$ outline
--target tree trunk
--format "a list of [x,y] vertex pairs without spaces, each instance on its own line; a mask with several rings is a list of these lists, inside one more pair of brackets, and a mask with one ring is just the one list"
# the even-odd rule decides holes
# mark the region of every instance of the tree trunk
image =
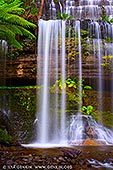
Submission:
[[44,4],[44,0],[41,0],[41,2],[38,15],[38,19],[42,18],[41,17]]

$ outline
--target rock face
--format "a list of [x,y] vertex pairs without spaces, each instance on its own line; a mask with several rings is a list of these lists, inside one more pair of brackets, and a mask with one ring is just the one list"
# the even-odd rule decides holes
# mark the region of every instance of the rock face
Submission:
[[106,145],[93,139],[87,138],[87,139],[83,141],[82,145],[86,145],[95,146],[99,146]]
[[32,56],[28,55],[30,56],[19,57],[14,59],[9,58],[5,59],[5,58],[0,59],[0,76],[1,82],[0,80],[0,85],[26,85],[30,84],[28,85],[36,84],[36,76],[37,64],[37,60],[35,55],[30,55]]
[[8,133],[12,136],[13,136],[13,130],[12,130],[10,121],[8,117],[4,112],[0,111],[0,128],[3,130],[7,130]]
[[15,145],[19,145],[19,144],[15,138],[14,132],[13,131],[13,127],[7,115],[8,114],[3,113],[5,112],[0,111],[0,129],[5,130],[6,130],[8,134],[12,137],[12,144]]
[[[29,54],[27,55],[18,57],[13,59],[11,58],[0,58],[0,86],[3,85],[12,85],[16,86],[23,85],[36,85],[37,73],[37,56],[32,54],[33,55],[29,55]],[[90,79],[92,83],[91,86],[94,82],[95,86],[96,84],[95,82],[98,81],[98,71],[97,66],[94,65],[95,61],[90,61],[86,59],[86,62],[83,62],[83,66],[82,64],[83,70],[83,75],[82,73],[83,78],[87,80],[88,78],[88,82]],[[75,71],[78,75],[78,71],[79,69],[77,65],[75,69],[75,65],[74,62],[70,64],[69,67],[67,66],[68,73],[70,77],[76,76],[75,75]],[[103,73],[103,79],[105,85],[107,83],[105,82],[111,81],[110,78],[109,73],[105,73],[104,75]],[[109,87],[110,85],[112,83],[109,83]],[[111,87],[108,88],[111,89]]]

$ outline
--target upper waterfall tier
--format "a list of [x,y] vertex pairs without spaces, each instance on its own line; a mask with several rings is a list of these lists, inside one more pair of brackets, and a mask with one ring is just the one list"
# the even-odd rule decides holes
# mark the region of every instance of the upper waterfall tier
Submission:
[[103,9],[105,12],[106,16],[110,16],[112,19],[113,15],[113,0],[59,0],[57,1],[53,0],[49,0],[44,3],[43,14],[43,18],[46,19],[55,19],[57,18],[57,14],[58,12],[63,13],[67,13],[75,17],[75,19],[87,19],[96,20],[100,19],[103,13]]

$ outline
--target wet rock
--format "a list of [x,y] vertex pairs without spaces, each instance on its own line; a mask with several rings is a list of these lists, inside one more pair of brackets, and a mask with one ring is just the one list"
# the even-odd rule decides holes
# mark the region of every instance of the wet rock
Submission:
[[3,113],[5,112],[0,111],[0,128],[4,130],[7,130],[9,134],[13,134],[10,132],[12,132],[11,125],[10,121],[7,115],[8,114]]
[[65,159],[63,157],[59,157],[59,161],[61,161],[65,162]]
[[21,159],[26,162],[29,160],[26,158]]
[[89,138],[97,138],[97,135],[94,129],[93,129],[89,126],[87,127],[86,128],[86,133]]
[[11,139],[10,142],[7,143],[7,141],[1,142],[1,146],[5,145],[8,146],[12,145],[16,145],[20,146],[20,145],[16,139],[15,138],[13,128],[11,124],[10,120],[7,114],[1,111],[0,112],[0,129],[4,130],[2,131],[6,130],[9,136],[10,135],[12,137],[12,141]]
[[98,146],[104,145],[104,144],[93,139],[87,138],[87,139],[83,141],[83,145],[87,145]]
[[77,158],[78,156],[81,152],[80,150],[74,150],[63,148],[60,149],[64,152],[64,156],[67,156],[69,158],[70,156],[71,160],[73,158]]
[[10,163],[10,165],[14,163],[13,160],[7,160],[6,164],[9,165]]

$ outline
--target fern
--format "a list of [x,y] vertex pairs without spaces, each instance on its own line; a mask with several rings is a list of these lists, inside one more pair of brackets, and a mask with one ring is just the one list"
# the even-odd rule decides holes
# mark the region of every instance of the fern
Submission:
[[5,3],[5,0],[1,0],[0,3],[0,39],[4,39],[10,44],[14,47],[21,49],[22,47],[22,46],[18,40],[16,40],[16,35],[25,36],[29,38],[35,38],[35,36],[27,29],[32,28],[34,29],[36,26],[36,25],[28,21],[19,15],[24,13],[25,11],[25,9],[21,8],[22,1],[20,0],[15,0]]

